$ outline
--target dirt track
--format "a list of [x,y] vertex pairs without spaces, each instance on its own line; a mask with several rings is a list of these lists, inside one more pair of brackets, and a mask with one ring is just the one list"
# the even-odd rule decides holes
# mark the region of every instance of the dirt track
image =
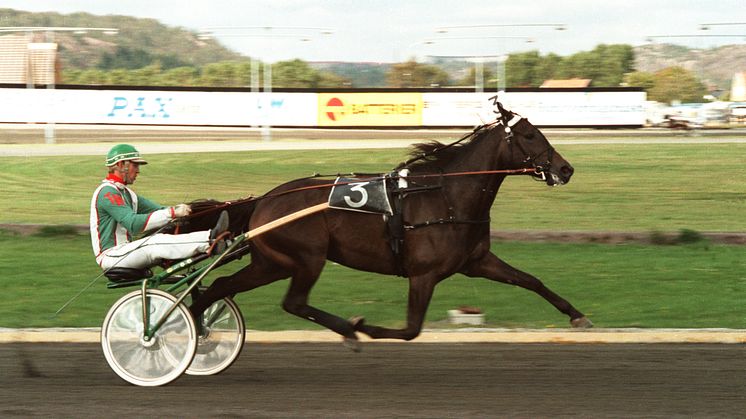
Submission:
[[238,361],[223,374],[211,377],[184,376],[170,385],[158,388],[139,388],[125,384],[107,366],[97,344],[0,344],[0,417],[56,416],[61,417],[318,417],[533,417],[742,417],[746,407],[746,345],[661,344],[585,345],[555,344],[432,344],[414,343],[367,343],[362,353],[352,353],[336,343],[248,344]]

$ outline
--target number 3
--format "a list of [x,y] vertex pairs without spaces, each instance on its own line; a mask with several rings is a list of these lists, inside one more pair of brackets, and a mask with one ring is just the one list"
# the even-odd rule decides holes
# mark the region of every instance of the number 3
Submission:
[[359,192],[361,194],[361,198],[359,201],[355,202],[347,195],[344,196],[344,200],[347,205],[353,208],[358,208],[362,207],[366,204],[368,199],[368,195],[367,191],[364,187],[371,182],[361,182],[359,183],[354,183],[350,184],[353,185],[350,189],[353,191]]

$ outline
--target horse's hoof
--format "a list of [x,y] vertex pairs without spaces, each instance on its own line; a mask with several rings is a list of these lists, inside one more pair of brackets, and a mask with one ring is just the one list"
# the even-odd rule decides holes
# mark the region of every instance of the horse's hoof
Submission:
[[357,331],[361,331],[362,328],[365,322],[365,321],[364,317],[360,316],[355,316],[351,318],[348,321],[353,328],[353,329]]
[[586,317],[584,316],[579,318],[573,319],[571,320],[571,324],[573,328],[591,328],[595,325]]
[[344,337],[343,342],[343,346],[357,353],[361,352],[362,349],[359,342],[355,337],[355,339],[346,337]]

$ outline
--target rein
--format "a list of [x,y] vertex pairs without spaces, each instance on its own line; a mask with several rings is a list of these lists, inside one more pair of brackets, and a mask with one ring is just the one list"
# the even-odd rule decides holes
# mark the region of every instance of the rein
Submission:
[[[344,185],[358,183],[359,180],[352,181],[314,185],[296,188],[276,193],[263,195],[262,196],[245,198],[234,201],[227,201],[214,207],[196,213],[190,214],[187,218],[195,217],[207,214],[236,204],[250,201],[254,201],[281,196],[292,193],[316,189],[332,188],[336,185]],[[391,176],[390,179],[411,179],[461,176],[484,175],[501,174],[510,175],[533,174],[539,174],[539,170],[531,168],[492,170],[430,174],[403,176]],[[337,176],[339,175],[321,175],[317,174],[309,178]],[[380,180],[387,178],[384,176],[378,176],[365,179]]]
[[[479,175],[502,174],[508,175],[531,174],[538,174],[537,168],[530,168],[494,170],[460,172],[433,174],[414,175],[404,176],[390,176],[391,179],[416,179],[421,178],[444,177],[460,176]],[[248,198],[258,200],[280,196],[291,193],[308,190],[328,188],[338,185],[344,185],[358,183],[360,179],[346,182],[331,183],[318,185],[313,185],[291,189],[277,193],[265,195],[254,198]],[[386,178],[386,176],[378,176],[374,177],[364,178],[371,180],[381,180]],[[319,177],[339,176],[337,175],[316,175],[312,178]]]
[[[506,175],[519,175],[524,174],[543,175],[542,168],[534,166],[532,157],[528,157],[525,163],[531,163],[534,167],[527,168],[474,171],[400,176],[390,176],[391,179],[420,179],[438,177],[446,177],[501,174]],[[213,208],[208,209],[189,215],[188,218],[199,216],[228,207],[228,206],[249,201],[254,201],[281,196],[292,193],[309,190],[329,188],[339,185],[344,185],[358,183],[359,180],[345,182],[331,183],[317,185],[313,185],[291,189],[276,193],[271,193],[256,197],[250,197],[233,201],[227,201]],[[454,146],[464,141],[493,126],[503,124],[507,127],[514,125],[514,123],[506,123],[499,119],[494,122],[477,126],[469,133],[463,136],[458,140],[451,143],[416,156],[400,164],[396,169],[397,170],[405,168],[415,162],[426,158],[443,150]],[[324,177],[340,176],[339,174],[335,175],[327,175],[316,174],[305,179]],[[373,176],[365,179],[376,180],[381,180],[386,178],[386,176]],[[519,143],[519,148],[523,148]],[[512,135],[508,127],[508,131]],[[510,137],[508,141],[510,144]]]

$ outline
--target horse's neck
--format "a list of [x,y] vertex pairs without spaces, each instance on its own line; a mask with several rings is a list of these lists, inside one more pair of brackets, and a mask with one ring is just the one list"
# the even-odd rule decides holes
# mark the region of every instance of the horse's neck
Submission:
[[507,148],[503,147],[502,140],[496,137],[497,133],[489,133],[466,150],[462,158],[452,162],[446,170],[450,173],[466,172],[471,174],[457,177],[458,181],[452,183],[449,193],[460,202],[461,211],[475,217],[488,213],[494,201],[505,176],[501,174],[476,174],[476,173],[508,168],[503,166],[504,162],[503,153],[507,152]]

